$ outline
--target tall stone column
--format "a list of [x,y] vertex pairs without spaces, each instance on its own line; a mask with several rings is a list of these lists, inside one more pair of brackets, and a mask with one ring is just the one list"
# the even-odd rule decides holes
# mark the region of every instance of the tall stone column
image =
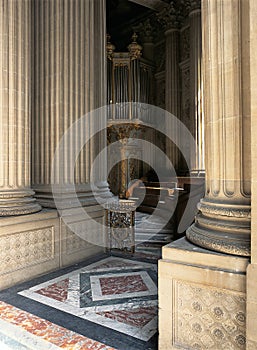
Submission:
[[31,123],[31,19],[31,1],[26,0],[16,1],[0,0],[0,87],[0,156],[0,216],[28,214],[36,212],[41,209],[40,205],[36,203],[33,197],[34,192],[30,188],[31,181],[30,174],[30,157],[31,145],[30,141]]
[[[166,54],[165,67],[165,108],[168,112],[172,113],[175,117],[180,118],[180,82],[179,75],[180,77],[179,64],[179,24],[177,16],[177,12],[175,7],[172,1],[169,6],[164,8],[158,15],[159,19],[163,26],[165,31],[166,45],[165,50]],[[166,149],[166,154],[171,160],[175,169],[179,168],[178,167],[179,159],[179,153],[176,146],[171,142],[167,138]],[[167,117],[167,130],[176,129],[176,125],[174,125]]]
[[202,5],[203,31],[203,72],[204,110],[206,134],[206,193],[199,205],[199,213],[196,217],[195,224],[188,229],[187,234],[188,239],[196,244],[209,249],[231,254],[246,256],[250,255],[250,212],[251,190],[251,151],[250,147],[251,131],[250,125],[251,120],[248,112],[247,97],[247,74],[249,62],[243,55],[243,35],[242,14],[244,10],[244,1],[238,0],[227,1],[223,0],[205,0]]
[[[51,187],[51,170],[53,157],[61,138],[72,124],[91,111],[106,104],[106,87],[105,20],[105,0],[87,0],[69,1],[56,0],[52,1],[35,1],[35,103],[34,112],[33,185],[40,203],[47,207],[55,207]],[[81,200],[85,202],[94,200],[90,194],[90,169],[96,155],[106,141],[105,132],[90,139],[81,152],[74,168],[72,162],[73,156],[72,151],[77,139],[82,138],[94,128],[94,119],[89,117],[85,128],[75,130],[67,146],[66,164],[59,164],[63,172],[62,178],[67,186],[74,180]],[[107,188],[106,177],[106,169],[102,165],[97,181],[102,183],[102,190]],[[55,184],[59,185],[59,178],[56,172]]]
[[201,17],[201,0],[195,0],[189,2],[189,14],[190,36],[190,112],[191,120],[194,125],[194,135],[196,143],[195,157],[191,159],[191,170],[204,170],[204,125],[202,105],[202,77],[201,73],[202,61],[202,40]]

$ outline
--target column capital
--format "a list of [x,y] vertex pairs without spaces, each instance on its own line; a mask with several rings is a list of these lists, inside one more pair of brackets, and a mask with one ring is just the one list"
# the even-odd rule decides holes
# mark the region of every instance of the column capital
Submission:
[[201,9],[201,0],[181,0],[180,4],[184,11],[185,12],[190,15],[193,12]]
[[180,25],[181,16],[180,12],[173,1],[171,1],[169,5],[165,6],[157,15],[157,18],[163,27],[166,33],[167,32],[171,30],[175,30],[179,29]]

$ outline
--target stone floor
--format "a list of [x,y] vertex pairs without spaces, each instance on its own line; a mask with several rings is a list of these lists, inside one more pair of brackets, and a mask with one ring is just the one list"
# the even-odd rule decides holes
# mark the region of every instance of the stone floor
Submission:
[[[0,350],[11,349],[82,349],[153,350],[158,349],[158,331],[157,327],[158,311],[157,286],[157,262],[160,257],[161,245],[167,243],[168,236],[167,232],[161,232],[159,237],[154,235],[154,224],[146,233],[139,229],[136,233],[137,246],[136,251],[133,255],[116,252],[95,257],[76,265],[60,270],[0,292]],[[145,214],[137,214],[136,227],[140,226],[145,218]]]

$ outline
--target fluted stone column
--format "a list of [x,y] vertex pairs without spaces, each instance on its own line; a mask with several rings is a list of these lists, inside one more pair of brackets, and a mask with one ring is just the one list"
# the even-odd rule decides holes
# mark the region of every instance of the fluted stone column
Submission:
[[[55,0],[53,1],[35,1],[35,91],[33,159],[34,168],[33,175],[33,185],[40,203],[47,207],[55,207],[51,190],[51,170],[54,153],[62,137],[71,125],[92,110],[106,104],[105,43],[105,0],[85,0],[69,1]],[[77,140],[94,129],[93,118],[89,118],[86,127],[80,130],[76,129],[67,148],[66,164],[60,164],[60,169],[65,172],[62,178],[67,185],[74,181],[78,188],[78,196],[85,202],[92,201],[89,184],[91,167],[96,155],[106,141],[105,132],[89,141],[82,150],[74,168],[71,160],[73,159],[72,150]],[[102,190],[107,188],[106,177],[106,168],[102,166],[98,175],[97,181],[102,184]],[[55,184],[59,185],[59,178],[56,172]]]
[[195,224],[188,229],[187,234],[188,239],[194,243],[209,249],[227,253],[246,256],[250,255],[250,228],[251,172],[251,154],[250,143],[251,135],[250,120],[247,92],[249,60],[243,55],[244,49],[242,18],[245,2],[241,0],[206,0],[202,2],[203,34],[203,97],[206,134],[206,193],[199,205],[199,213],[196,217]]
[[[176,9],[172,1],[169,6],[163,9],[158,16],[165,30],[166,45],[165,50],[166,54],[165,67],[165,108],[168,112],[172,113],[175,117],[180,118],[180,81],[179,77],[180,73],[179,66],[179,24]],[[179,159],[179,153],[176,146],[171,142],[167,139],[166,150],[166,154],[171,160],[175,169],[179,168],[178,167]],[[176,129],[176,122],[175,125],[167,117],[167,131]]]
[[36,203],[33,197],[34,192],[30,188],[31,181],[30,174],[30,158],[31,144],[30,140],[31,124],[31,26],[31,1],[26,0],[16,1],[0,0],[0,110],[0,209],[0,216],[4,216],[26,214],[37,212],[41,209],[40,205]]
[[194,124],[194,135],[196,143],[195,157],[191,159],[191,170],[203,170],[205,166],[204,165],[204,125],[202,105],[202,77],[201,73],[202,59],[202,40],[201,17],[201,0],[190,1],[189,13],[190,35],[190,112],[191,120]]

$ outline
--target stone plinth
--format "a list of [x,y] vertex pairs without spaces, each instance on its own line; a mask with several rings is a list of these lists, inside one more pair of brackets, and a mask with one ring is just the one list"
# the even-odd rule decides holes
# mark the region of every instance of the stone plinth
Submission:
[[[103,212],[100,206],[92,206],[87,208],[90,219],[84,220],[77,214],[76,210],[69,210],[67,214],[63,211],[61,219],[58,215],[56,210],[50,209],[44,209],[39,213],[14,217],[1,218],[0,223],[0,243],[1,247],[0,256],[1,260],[0,275],[0,289],[6,288],[49,272],[84,260],[89,257],[103,252],[104,237]],[[102,231],[96,226],[96,222],[101,223]],[[64,220],[67,215],[69,215],[69,220]],[[79,232],[84,233],[79,236]]]
[[39,213],[9,218],[1,218],[0,223],[0,240],[1,250],[0,255],[1,259],[0,278],[0,289],[5,288],[43,274],[59,267],[60,256],[59,251],[60,234],[59,229],[59,219],[55,210],[47,210]]
[[184,349],[230,349],[237,350],[245,348],[246,340],[246,309],[246,271],[249,259],[243,257],[229,256],[225,254],[209,251],[194,245],[183,238],[164,247],[162,260],[159,261],[159,346],[159,350]]

